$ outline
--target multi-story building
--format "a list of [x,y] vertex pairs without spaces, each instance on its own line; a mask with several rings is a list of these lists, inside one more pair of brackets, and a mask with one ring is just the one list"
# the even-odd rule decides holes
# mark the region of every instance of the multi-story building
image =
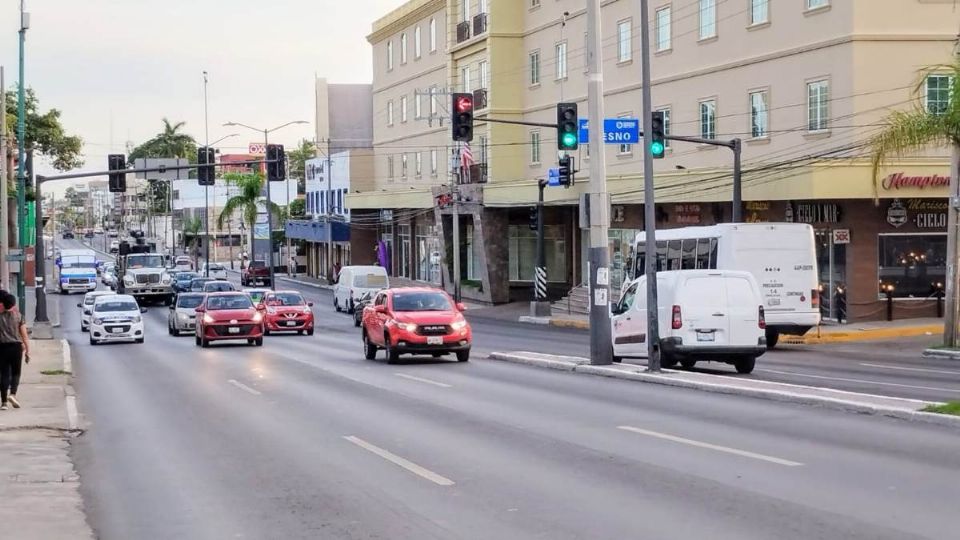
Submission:
[[[846,286],[848,315],[856,320],[883,316],[879,284],[894,284],[895,317],[933,315],[935,307],[928,298],[945,274],[946,178],[949,174],[946,153],[936,149],[884,163],[875,181],[866,145],[890,110],[919,106],[937,112],[950,99],[948,77],[931,66],[952,61],[959,17],[951,2],[882,0],[688,0],[650,2],[652,97],[654,109],[664,111],[667,133],[723,140],[743,140],[743,214],[746,221],[791,221],[809,223],[816,229],[821,280]],[[447,262],[451,257],[453,205],[460,219],[461,280],[466,297],[495,302],[530,298],[536,238],[528,226],[528,208],[536,199],[538,182],[556,162],[556,132],[551,128],[482,123],[484,117],[552,124],[557,102],[576,102],[586,117],[586,14],[582,3],[571,0],[413,0],[374,22],[372,34],[375,172],[372,190],[347,197],[354,218],[379,216],[379,234],[393,275],[429,280],[420,267],[432,252],[414,240],[422,233],[436,239]],[[655,161],[658,227],[721,223],[731,219],[732,155],[727,149],[671,141],[664,159]],[[603,1],[601,12],[605,118],[637,118],[641,112],[639,10],[634,0]],[[583,282],[587,238],[580,228],[577,200],[587,187],[590,155],[585,144],[573,153],[579,171],[574,188],[547,190],[547,266],[551,295],[560,295]],[[629,278],[630,242],[643,227],[642,148],[634,144],[605,145],[608,190],[611,195],[610,242],[613,281]],[[466,175],[445,157],[464,153],[451,143],[448,121],[451,91],[472,91],[477,107],[477,122],[470,150],[474,164]],[[438,208],[437,197],[451,191],[461,203]],[[434,154],[438,167],[416,166]]]

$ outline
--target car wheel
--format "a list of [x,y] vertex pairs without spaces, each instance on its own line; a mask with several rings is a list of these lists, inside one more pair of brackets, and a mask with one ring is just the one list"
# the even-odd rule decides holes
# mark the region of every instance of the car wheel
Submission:
[[457,361],[460,362],[467,362],[469,359],[470,353],[470,349],[465,349],[467,350],[457,351],[456,353]]
[[90,335],[89,341],[90,345],[94,346],[99,345],[99,342],[96,340],[91,336]]
[[312,327],[306,330],[306,335],[309,336],[313,336],[314,334],[314,328]]
[[348,308],[347,311],[350,315],[355,313],[355,305],[352,299],[350,299],[348,304]]
[[340,308],[337,300],[335,296],[333,302],[335,310],[335,311],[339,313],[341,310]]
[[180,330],[175,327],[171,329],[171,335],[173,335],[175,337],[179,337],[181,333],[180,334]]
[[747,357],[742,357],[736,360],[734,364],[737,372],[741,374],[749,374],[754,370],[756,358],[752,356],[745,356]]
[[622,357],[614,355],[612,357],[612,362],[615,363],[622,363]]
[[360,327],[361,325],[361,319],[357,317],[354,317],[354,323],[355,327]]
[[671,355],[663,354],[661,356],[661,368],[675,368],[679,360]]
[[389,364],[394,364],[398,363],[400,354],[395,348],[391,346],[389,334],[384,335],[385,350],[387,362]]
[[201,341],[200,334],[198,331],[197,334],[195,336],[195,345],[197,346],[201,346]]
[[370,340],[368,335],[364,331],[363,335],[364,355],[367,360],[371,360],[375,359],[377,348]]
[[89,331],[88,327],[82,324],[81,325],[81,332],[87,332]]
[[210,341],[204,338],[201,338],[200,340],[201,344],[200,342],[202,348],[209,348],[210,346]]
[[259,347],[263,345],[263,338],[261,337],[255,339],[255,346]]
[[682,359],[681,361],[680,359],[680,364],[683,368],[687,369],[691,369],[695,367],[697,363],[697,360],[693,359]]

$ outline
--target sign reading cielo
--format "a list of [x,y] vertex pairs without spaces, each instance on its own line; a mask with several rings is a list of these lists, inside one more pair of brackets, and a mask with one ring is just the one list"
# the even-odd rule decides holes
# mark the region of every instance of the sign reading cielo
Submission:
[[898,191],[904,189],[914,189],[935,191],[948,188],[949,184],[949,175],[941,175],[937,174],[927,175],[911,175],[901,172],[896,172],[890,174],[882,179],[879,186],[886,191]]

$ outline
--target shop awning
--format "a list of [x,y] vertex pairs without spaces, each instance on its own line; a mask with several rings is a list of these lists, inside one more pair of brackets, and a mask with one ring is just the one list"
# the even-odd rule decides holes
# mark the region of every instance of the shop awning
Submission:
[[323,221],[295,220],[287,220],[285,231],[288,238],[304,240],[310,242],[325,243],[330,241],[331,231],[332,231],[332,242],[348,242],[350,239],[350,233],[349,224],[344,222],[334,221],[329,222]]

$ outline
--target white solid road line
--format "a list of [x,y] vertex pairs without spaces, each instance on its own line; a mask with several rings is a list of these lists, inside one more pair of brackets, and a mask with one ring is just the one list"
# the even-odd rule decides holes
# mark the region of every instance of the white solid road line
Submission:
[[859,379],[823,376],[793,372],[782,371],[766,369],[758,369],[754,371],[761,371],[771,373],[804,377],[829,380],[878,385],[925,390],[951,392],[956,392],[958,388],[946,388],[919,386],[875,381]]
[[455,484],[453,481],[418,465],[403,458],[354,436],[344,436],[344,439],[376,455],[440,486],[451,486]]
[[804,464],[797,462],[742,450],[684,438],[668,434],[643,429],[630,426],[618,426],[618,429],[674,442],[740,456],[760,460],[791,467],[801,466]]
[[896,366],[861,362],[860,365],[869,367],[873,367],[896,370],[911,371],[942,374],[953,374],[960,375],[960,371],[942,370],[923,368],[915,368]]
[[405,374],[401,373],[395,373],[395,376],[410,380],[424,383],[434,385],[439,387],[448,388],[452,387],[452,385],[428,379]]
[[227,382],[251,394],[256,395],[261,395],[261,392],[246,385],[234,379],[231,379]]

